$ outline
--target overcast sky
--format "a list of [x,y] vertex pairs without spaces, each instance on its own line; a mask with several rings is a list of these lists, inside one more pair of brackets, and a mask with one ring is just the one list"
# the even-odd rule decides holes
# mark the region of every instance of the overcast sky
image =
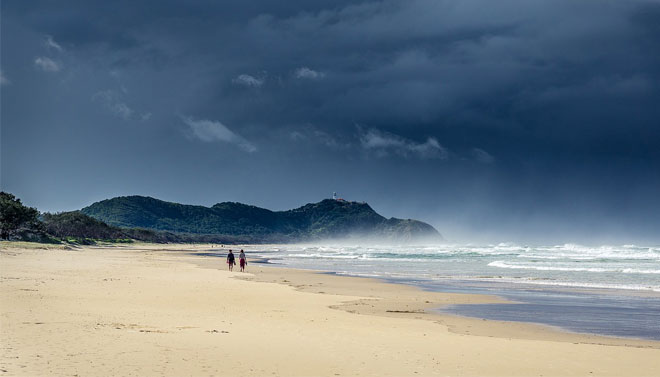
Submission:
[[450,240],[463,242],[622,243],[660,243],[660,0],[533,0],[269,1],[3,1],[1,10],[1,187],[43,211],[73,210],[113,196],[139,194],[182,203],[208,205],[224,201],[239,201],[279,211],[330,197],[333,191],[350,200],[368,201],[381,215],[426,220]]

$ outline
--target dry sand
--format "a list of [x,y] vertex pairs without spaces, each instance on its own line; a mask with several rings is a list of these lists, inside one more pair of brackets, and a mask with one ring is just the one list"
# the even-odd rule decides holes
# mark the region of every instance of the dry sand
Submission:
[[2,242],[0,246],[0,304],[0,376],[26,375],[43,376],[208,376],[212,375],[297,376],[404,376],[660,376],[660,342],[570,334],[542,326],[472,319],[429,313],[424,310],[452,303],[497,302],[497,297],[426,292],[410,287],[383,283],[376,280],[342,277],[250,264],[248,273],[228,273],[223,260],[193,255],[209,246],[186,246],[134,245],[122,247],[90,247],[71,249]]

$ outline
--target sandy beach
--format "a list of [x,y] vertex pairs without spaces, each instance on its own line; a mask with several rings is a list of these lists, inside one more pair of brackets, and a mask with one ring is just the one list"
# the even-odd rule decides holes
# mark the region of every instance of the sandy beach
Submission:
[[228,272],[223,259],[195,255],[209,250],[209,245],[135,245],[77,248],[3,242],[0,246],[1,305],[0,330],[0,376],[211,376],[215,375],[260,376],[403,376],[660,376],[660,342],[574,334],[538,325],[481,320],[434,313],[428,310],[450,304],[500,302],[497,297],[431,292],[371,279],[343,277],[251,263],[247,273]]

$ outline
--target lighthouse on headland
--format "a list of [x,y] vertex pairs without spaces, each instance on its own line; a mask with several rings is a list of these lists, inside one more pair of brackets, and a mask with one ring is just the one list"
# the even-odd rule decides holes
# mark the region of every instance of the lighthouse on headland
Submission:
[[338,197],[336,192],[333,192],[333,194],[332,199],[336,201],[342,202],[346,202],[347,201],[340,197]]

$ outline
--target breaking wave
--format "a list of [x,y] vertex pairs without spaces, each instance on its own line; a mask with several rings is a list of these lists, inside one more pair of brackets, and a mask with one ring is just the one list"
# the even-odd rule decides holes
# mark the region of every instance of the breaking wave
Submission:
[[607,245],[593,247],[575,244],[565,244],[545,246],[535,246],[501,243],[488,245],[466,245],[456,244],[409,246],[377,245],[273,245],[255,253],[275,263],[292,267],[327,271],[350,275],[407,279],[413,281],[448,279],[493,280],[521,283],[582,287],[604,287],[621,289],[660,290],[660,246],[623,245],[619,246]]
[[590,267],[570,267],[548,266],[538,266],[515,264],[510,264],[503,261],[493,261],[487,265],[493,267],[516,269],[528,269],[542,271],[571,271],[594,272],[611,272],[635,274],[660,274],[660,270],[652,269],[621,268],[612,268]]

